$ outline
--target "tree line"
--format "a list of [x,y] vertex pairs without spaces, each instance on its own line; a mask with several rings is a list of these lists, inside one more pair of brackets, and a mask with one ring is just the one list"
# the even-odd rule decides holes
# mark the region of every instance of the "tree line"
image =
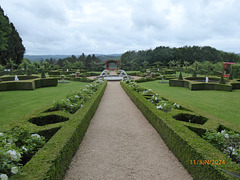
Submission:
[[4,10],[3,10],[0,5],[0,64],[4,66],[8,66],[9,67],[13,65],[17,65],[21,64],[22,60],[23,60],[23,56],[25,52],[25,48],[22,43],[22,40],[14,26],[13,23],[10,22],[9,18],[5,15],[4,14]]
[[[104,68],[104,62],[102,61],[97,57],[94,54],[90,55],[86,55],[83,53],[78,58],[74,55],[61,59],[57,60],[53,58],[42,59],[38,62],[39,61],[31,61],[28,59],[24,58],[20,65],[12,64],[8,68],[12,71],[3,73],[2,74],[8,74],[12,73],[19,74],[29,74],[27,75],[33,74],[37,74],[43,71],[57,70],[60,69],[65,70],[63,71],[74,69],[82,71],[84,70],[87,71],[102,71]],[[0,65],[0,73],[1,75],[1,71],[3,72],[5,68],[4,66]]]
[[208,61],[212,63],[223,62],[223,61],[230,62],[240,62],[240,56],[236,54],[232,53],[228,53],[223,51],[220,51],[212,47],[208,46],[201,47],[197,46],[186,46],[178,48],[172,48],[163,46],[159,46],[152,50],[152,49],[136,51],[128,51],[121,55],[122,64],[122,68],[126,70],[139,70],[154,66],[156,67],[163,66],[169,66],[167,67],[176,66],[184,66],[194,64],[192,63],[197,62],[202,63],[200,62]]

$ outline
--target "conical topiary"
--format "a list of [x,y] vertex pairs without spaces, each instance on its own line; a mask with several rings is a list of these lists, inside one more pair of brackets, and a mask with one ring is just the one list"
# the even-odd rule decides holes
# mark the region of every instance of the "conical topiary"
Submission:
[[46,78],[46,76],[43,68],[41,75],[41,78]]
[[219,82],[219,84],[225,84],[225,81],[223,76],[221,76],[221,78]]
[[194,69],[192,76],[192,77],[196,77],[197,75],[196,76],[196,71]]
[[178,78],[178,80],[183,80],[183,77],[181,71]]
[[231,80],[233,80],[233,72],[231,68],[230,73],[230,74],[228,78]]

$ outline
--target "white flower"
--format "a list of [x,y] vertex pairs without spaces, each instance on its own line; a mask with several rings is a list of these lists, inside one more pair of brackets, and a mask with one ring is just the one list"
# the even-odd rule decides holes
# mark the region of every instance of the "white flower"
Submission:
[[5,174],[1,174],[0,176],[1,180],[8,180],[8,176]]
[[75,95],[75,98],[79,98],[79,96],[77,95]]
[[3,136],[3,133],[0,133],[0,136]]
[[156,102],[158,99],[156,96],[155,98]]
[[234,151],[231,153],[234,155],[238,155],[238,152]]
[[229,134],[225,134],[224,137],[228,139],[229,138]]
[[22,146],[22,151],[23,149],[26,153],[28,150],[25,146]]
[[180,108],[180,105],[179,104],[175,105],[178,107],[176,108]]
[[225,134],[225,130],[223,130],[222,129],[221,134]]
[[9,150],[5,153],[9,154],[11,160],[17,160],[19,156],[20,157],[21,157],[20,153],[16,153],[16,151],[14,150]]
[[40,135],[36,134],[32,134],[31,136],[32,138],[36,138],[40,139],[41,138]]
[[13,174],[17,174],[18,172],[18,168],[16,167],[12,167],[11,170],[12,175]]
[[70,101],[68,98],[67,101]]
[[161,104],[160,106],[157,106],[157,109],[162,109],[163,108]]
[[166,106],[166,103],[164,103],[164,106]]
[[230,150],[233,151],[236,150],[231,146],[227,148]]
[[176,106],[178,104],[174,103],[173,105]]

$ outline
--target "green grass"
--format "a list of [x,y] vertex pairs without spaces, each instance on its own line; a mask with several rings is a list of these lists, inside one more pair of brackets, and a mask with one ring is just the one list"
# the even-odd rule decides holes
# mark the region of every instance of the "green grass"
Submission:
[[156,92],[161,96],[165,97],[176,102],[180,104],[184,104],[190,107],[195,108],[212,115],[223,120],[240,125],[240,115],[239,111],[240,107],[240,90],[235,90],[231,92],[221,91],[208,90],[198,91],[192,91],[187,88],[181,87],[169,87],[169,83],[161,84],[156,81],[148,82],[138,84],[145,87],[151,89]]
[[86,85],[86,83],[78,82],[74,82],[70,81],[70,83],[60,84],[59,82],[58,86],[54,87],[38,88],[34,90],[29,90],[7,91],[1,91],[0,94],[0,127],[3,125],[10,123],[18,118],[19,118],[28,114],[35,110],[39,109],[40,107],[45,106],[51,104],[54,100],[65,97],[68,93],[72,91],[77,90]]

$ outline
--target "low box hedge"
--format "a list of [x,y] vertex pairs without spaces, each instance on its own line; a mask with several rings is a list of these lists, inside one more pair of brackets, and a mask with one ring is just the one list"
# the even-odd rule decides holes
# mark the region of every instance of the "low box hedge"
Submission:
[[34,90],[36,88],[44,87],[57,86],[58,82],[57,78],[39,78],[39,77],[36,79],[29,80],[11,81],[4,81],[0,82],[0,91],[17,90]]
[[[181,113],[189,114],[189,112],[182,110],[174,110],[167,113],[157,109],[155,106],[140,94],[133,90],[133,89],[123,82],[121,82],[121,85],[131,99],[141,111],[143,114],[158,132],[169,148],[179,160],[188,171],[194,179],[232,179],[237,178],[229,173],[240,174],[240,167],[236,163],[231,161],[227,156],[218,150],[209,143],[203,139],[195,132],[188,127],[192,127],[194,129],[201,129],[203,130],[198,132],[204,132],[204,129],[212,130],[216,130],[219,126],[218,122],[214,121],[210,117],[204,125],[185,122],[179,121],[173,118],[177,115]],[[213,160],[218,160],[225,161],[225,164],[220,165],[212,164],[207,165],[193,164],[194,160],[196,161]],[[239,127],[233,126],[229,129],[232,129],[238,132]],[[202,115],[199,111],[199,115],[205,116],[207,115]]]
[[[41,78],[39,76],[33,75],[19,75],[17,76],[19,80],[27,80]],[[1,76],[1,80],[4,81],[14,81],[15,80],[15,76]]]
[[[240,89],[240,83],[236,82],[229,81],[227,84],[223,84],[210,82],[206,83],[207,82],[200,82],[194,81],[192,80],[197,80],[201,81],[205,80],[205,77],[186,77],[188,78],[184,78],[184,80],[173,79],[169,80],[169,86],[181,87],[185,87],[190,89],[191,90],[218,90],[227,91],[231,91],[234,89]],[[209,79],[212,81],[214,81],[218,82],[220,78],[213,78],[215,77]]]
[[[46,112],[49,107],[42,108],[37,116],[37,117],[42,118],[40,117],[48,116],[52,118],[54,114],[55,117],[60,116],[62,120],[64,116],[66,121],[42,126],[38,126],[30,122],[34,116],[29,117],[22,121],[23,124],[25,121],[25,126],[29,126],[29,128],[35,131],[39,131],[39,134],[44,135],[47,131],[47,136],[51,137],[48,142],[44,146],[44,147],[37,152],[33,157],[23,168],[23,175],[18,175],[14,176],[14,179],[33,180],[31,179],[38,180],[47,179],[51,180],[58,179],[63,179],[63,178],[76,151],[77,151],[90,122],[98,106],[106,88],[108,82],[104,82],[92,96],[90,100],[74,114],[67,114],[64,112]],[[53,135],[51,138],[52,133]]]

